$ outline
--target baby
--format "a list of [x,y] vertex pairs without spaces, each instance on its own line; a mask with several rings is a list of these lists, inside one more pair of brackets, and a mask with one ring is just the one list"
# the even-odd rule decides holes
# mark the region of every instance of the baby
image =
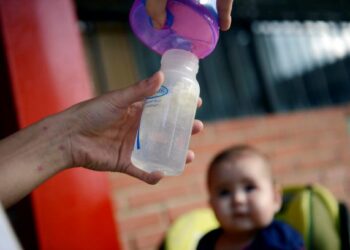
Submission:
[[220,228],[207,233],[200,241],[196,250],[249,250],[299,250],[304,249],[302,237],[292,228],[283,222],[274,220],[274,216],[281,206],[281,194],[274,182],[272,175],[271,168],[268,162],[267,157],[253,147],[244,145],[232,147],[226,150],[217,155],[209,166],[207,181],[210,199],[210,203],[220,224]]

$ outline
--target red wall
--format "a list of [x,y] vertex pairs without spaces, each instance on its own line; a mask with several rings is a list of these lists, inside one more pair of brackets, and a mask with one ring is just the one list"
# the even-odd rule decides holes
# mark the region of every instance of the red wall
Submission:
[[155,186],[149,186],[127,176],[115,174],[110,174],[110,181],[112,185],[112,199],[119,209],[115,211],[116,221],[120,229],[120,237],[122,241],[123,249],[140,249],[144,250],[156,249],[171,221],[183,212],[199,207],[206,206],[205,174],[208,163],[216,152],[228,146],[238,143],[249,143],[259,148],[272,157],[272,162],[277,180],[282,184],[311,183],[320,183],[326,186],[340,199],[346,201],[350,206],[350,142],[346,123],[348,108],[330,108],[318,110],[253,118],[230,120],[205,124],[205,129],[203,133],[193,137],[191,147],[196,151],[196,160],[187,167],[184,174],[178,177],[165,178],[161,183]]

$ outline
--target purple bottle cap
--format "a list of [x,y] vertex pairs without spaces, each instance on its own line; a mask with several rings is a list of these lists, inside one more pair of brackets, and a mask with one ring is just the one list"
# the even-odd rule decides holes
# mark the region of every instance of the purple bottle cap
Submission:
[[217,43],[219,36],[219,32],[218,19],[215,10],[206,7],[200,4],[198,0],[168,0],[167,5],[167,19],[165,27],[158,29],[154,28],[148,15],[144,4],[145,0],[135,0],[135,1],[130,12],[129,18],[132,29],[136,36],[147,46],[154,51],[162,55],[166,51],[170,49],[183,49],[193,53],[199,58],[203,58],[210,54],[214,49]]

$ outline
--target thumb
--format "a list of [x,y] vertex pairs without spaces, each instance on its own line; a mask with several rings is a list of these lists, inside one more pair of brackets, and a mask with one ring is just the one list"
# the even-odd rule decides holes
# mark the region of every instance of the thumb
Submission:
[[156,92],[160,87],[164,80],[164,76],[162,72],[158,71],[149,78],[141,81],[136,84],[133,85],[120,91],[118,96],[118,100],[119,107],[126,107],[136,102],[144,100],[146,97],[154,95]]

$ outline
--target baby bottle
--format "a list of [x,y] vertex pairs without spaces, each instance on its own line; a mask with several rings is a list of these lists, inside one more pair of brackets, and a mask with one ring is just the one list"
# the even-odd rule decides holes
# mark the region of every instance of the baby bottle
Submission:
[[219,32],[215,5],[217,1],[209,0],[205,1],[208,5],[203,5],[197,0],[167,0],[167,18],[165,26],[161,29],[155,29],[146,12],[144,0],[136,0],[130,12],[130,24],[135,34],[144,44],[157,53],[161,54],[161,69],[165,77],[164,83],[155,95],[146,98],[140,124],[131,158],[132,163],[139,168],[147,172],[160,171],[167,175],[178,175],[183,172],[200,90],[196,77],[199,65],[199,58],[203,58],[210,54],[215,47],[218,40]]
[[198,58],[193,54],[185,50],[175,49],[170,49],[163,54],[161,61],[161,69],[164,73],[165,79],[163,84],[157,93],[150,97],[146,98],[144,107],[133,153],[131,159],[134,165],[148,172],[157,171],[161,171],[166,175],[179,175],[184,169],[187,151],[199,95],[199,86],[196,77],[198,70]]

